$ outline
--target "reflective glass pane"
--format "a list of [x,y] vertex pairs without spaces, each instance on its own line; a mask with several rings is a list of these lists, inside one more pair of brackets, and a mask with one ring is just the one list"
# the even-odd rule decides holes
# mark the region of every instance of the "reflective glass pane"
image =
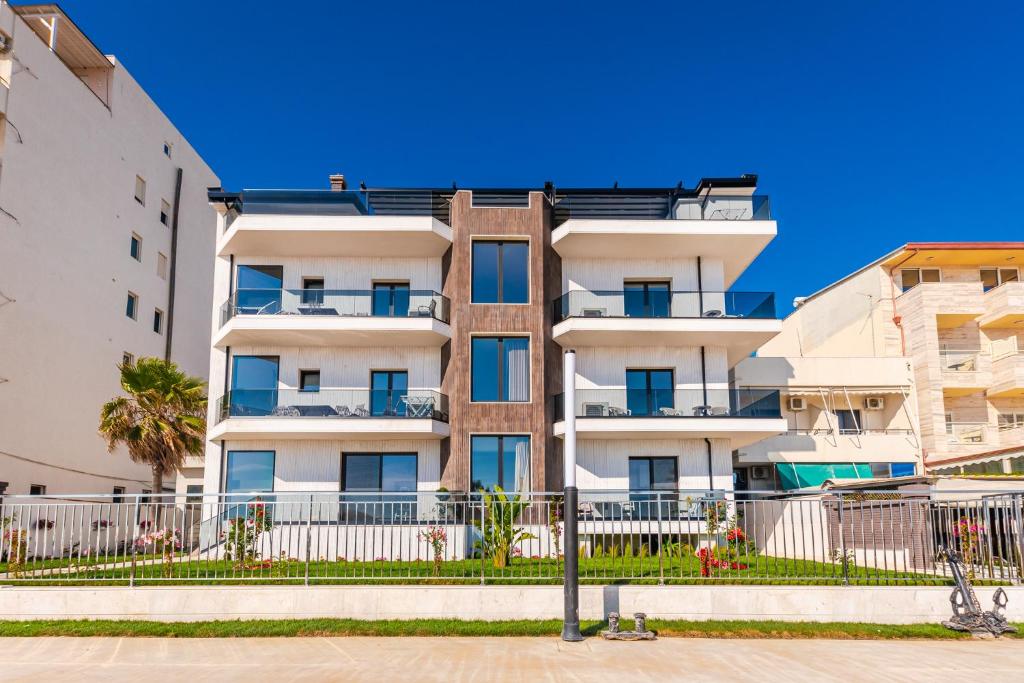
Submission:
[[653,475],[652,488],[657,489],[667,489],[674,490],[677,485],[677,464],[675,458],[653,458],[652,463]]
[[499,478],[499,436],[471,436],[471,491],[475,492],[481,490],[493,490],[494,486],[502,484]]
[[472,339],[471,368],[472,377],[471,384],[471,401],[499,401],[499,357],[498,353],[499,343],[497,338],[476,337]]
[[417,459],[415,455],[409,454],[387,454],[382,457],[382,469],[381,490],[392,492],[415,492],[417,488]]
[[381,460],[379,455],[345,455],[345,474],[343,487],[345,491],[380,491],[380,472]]
[[229,451],[227,455],[225,492],[268,492],[273,490],[274,461],[275,457],[274,451]]
[[503,303],[528,303],[528,254],[529,248],[527,242],[506,242],[501,244],[502,258],[501,282]]
[[998,286],[999,282],[998,273],[997,269],[982,269],[980,272],[981,279],[983,286],[983,290],[987,291]]
[[282,266],[267,266],[241,265],[237,267],[236,304],[239,313],[246,314],[272,314],[280,312],[283,271]]
[[231,387],[231,416],[268,415],[277,404],[278,362],[277,357],[251,356],[233,356]]
[[506,338],[502,339],[503,369],[501,395],[501,400],[505,401],[522,402],[528,401],[530,396],[530,376],[529,339],[521,337],[516,338]]
[[498,273],[499,265],[499,243],[489,241],[477,241],[472,244],[472,302],[477,303],[497,303],[499,299]]

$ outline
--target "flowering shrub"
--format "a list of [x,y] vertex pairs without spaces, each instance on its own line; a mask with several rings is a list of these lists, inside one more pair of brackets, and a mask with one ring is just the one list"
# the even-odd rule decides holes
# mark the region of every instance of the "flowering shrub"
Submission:
[[165,578],[173,577],[173,562],[175,551],[180,550],[182,546],[180,530],[176,528],[165,528],[158,530],[146,532],[135,540],[136,549],[145,553],[150,548],[161,555],[163,574]]
[[442,527],[432,527],[420,532],[420,537],[430,545],[433,555],[433,576],[439,576],[441,572],[441,567],[445,548],[447,541],[446,532]]
[[104,519],[100,519],[92,522],[92,527],[94,530],[105,529],[109,527],[109,521]]
[[701,548],[696,554],[700,563],[700,573],[703,578],[711,575],[711,569],[721,569],[744,570],[749,566],[727,557],[720,557],[726,553],[719,550],[714,551],[709,548]]
[[957,539],[962,560],[967,572],[967,577],[971,580],[975,580],[974,564],[978,561],[980,548],[980,536],[984,530],[982,525],[966,517],[962,517],[958,521],[952,531],[952,535]]
[[227,532],[221,534],[222,540],[226,540],[225,557],[230,561],[234,561],[236,568],[265,568],[262,564],[257,566],[256,561],[258,553],[259,540],[262,533],[273,529],[273,520],[267,512],[265,504],[257,500],[244,506],[244,512],[236,509],[236,517],[228,520],[229,527]]
[[27,561],[27,555],[28,535],[27,530],[14,527],[17,516],[13,515],[0,520],[0,526],[3,530],[3,542],[8,548],[8,571],[16,577],[20,576]]
[[52,520],[41,518],[36,521],[35,526],[36,529],[52,529],[56,523]]

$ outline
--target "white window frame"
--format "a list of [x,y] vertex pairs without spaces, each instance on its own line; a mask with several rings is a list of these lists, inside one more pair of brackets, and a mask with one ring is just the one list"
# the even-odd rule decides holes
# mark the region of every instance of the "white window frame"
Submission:
[[[135,232],[131,232],[130,250],[129,255],[135,260],[141,263],[142,261],[142,248],[143,238]],[[131,245],[133,242],[137,242],[137,252],[135,255],[131,254]]]
[[126,317],[133,320],[137,321],[138,317],[138,313],[140,304],[140,299],[139,295],[129,290],[128,295],[128,299],[134,301],[132,308],[132,315],[127,315],[127,300],[126,303]]
[[139,175],[136,175],[135,190],[135,198],[137,202],[143,206],[145,206],[146,192],[146,182],[144,178]]
[[162,279],[166,280],[168,277],[169,260],[167,256],[161,252],[158,252],[157,259],[157,275]]

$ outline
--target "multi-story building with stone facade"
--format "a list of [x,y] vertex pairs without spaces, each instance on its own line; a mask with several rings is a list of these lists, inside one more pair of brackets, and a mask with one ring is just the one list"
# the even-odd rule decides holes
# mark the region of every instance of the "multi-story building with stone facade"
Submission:
[[[966,242],[962,243],[909,243],[799,302],[795,311],[784,320],[782,333],[761,347],[758,356],[786,357],[797,368],[813,361],[818,367],[833,365],[830,376],[842,370],[847,382],[866,383],[863,378],[875,376],[868,367],[891,362],[902,370],[887,373],[891,390],[898,382],[902,394],[912,385],[915,402],[902,401],[908,419],[892,422],[889,402],[872,414],[867,403],[871,396],[856,400],[859,417],[848,413],[854,406],[842,405],[848,417],[839,416],[839,430],[844,429],[843,418],[855,429],[874,428],[876,416],[885,427],[917,429],[924,469],[930,473],[1014,473],[1024,471],[1024,286],[1019,280],[1018,264],[1024,261],[1024,242]],[[879,446],[875,454],[894,463],[898,453]],[[886,401],[895,394],[870,386],[868,393]],[[912,376],[902,371],[904,362],[912,368]],[[849,372],[866,363],[864,372]],[[769,361],[761,357],[752,363]]]

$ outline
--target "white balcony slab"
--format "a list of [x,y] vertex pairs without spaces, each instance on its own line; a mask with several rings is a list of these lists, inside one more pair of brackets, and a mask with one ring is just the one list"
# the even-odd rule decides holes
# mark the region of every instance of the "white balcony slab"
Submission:
[[830,434],[784,433],[744,447],[738,452],[738,464],[762,464],[778,462],[908,462],[915,463],[919,462],[921,442],[918,436],[911,431],[894,433]]
[[[577,438],[584,439],[730,439],[732,449],[739,448],[787,431],[787,421],[782,418],[715,417],[610,417],[590,418],[576,417]],[[556,421],[553,432],[556,437],[564,437],[565,421]]]
[[558,323],[553,327],[553,339],[563,347],[624,346],[719,346],[727,349],[730,366],[734,365],[782,331],[782,321],[775,319],[728,318],[597,318],[573,317]]
[[296,417],[275,416],[271,417],[230,417],[212,426],[208,432],[208,440],[326,439],[333,440],[354,439],[409,440],[440,439],[450,436],[450,429],[447,423],[427,418]]
[[773,220],[681,220],[675,219],[653,220],[621,219],[569,219],[552,232],[552,248],[564,258],[608,258],[621,259],[644,258],[677,258],[700,257],[722,260],[724,267],[725,287],[730,287],[777,234],[777,223]]
[[438,257],[443,255],[452,244],[452,232],[450,227],[430,216],[351,216],[252,214],[237,217],[218,241],[217,252],[220,256],[236,255],[257,256],[355,256]]
[[419,346],[440,347],[452,337],[449,324],[428,317],[351,316],[244,315],[232,317],[213,337],[213,346],[222,347],[244,344],[286,346],[309,346],[326,347]]

